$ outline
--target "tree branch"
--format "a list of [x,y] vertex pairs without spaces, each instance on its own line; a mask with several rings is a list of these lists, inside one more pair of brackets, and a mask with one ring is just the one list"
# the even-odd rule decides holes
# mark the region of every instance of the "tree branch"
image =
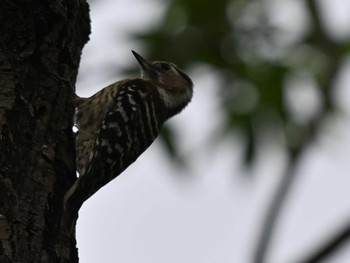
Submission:
[[328,257],[333,253],[337,251],[340,247],[342,245],[350,238],[350,221],[348,224],[341,229],[337,231],[337,233],[333,235],[331,239],[327,242],[322,245],[307,257],[304,257],[306,258],[300,262],[303,262],[314,263],[319,262],[327,257]]
[[333,81],[339,69],[339,59],[337,54],[338,46],[328,37],[322,24],[315,0],[308,0],[307,3],[314,30],[311,40],[314,44],[321,51],[328,57],[328,67],[325,76],[321,76],[325,78],[319,80],[320,90],[323,96],[322,108],[310,122],[308,129],[301,141],[294,149],[290,149],[290,158],[283,176],[279,184],[270,204],[265,218],[263,221],[254,255],[253,262],[256,263],[261,263],[266,262],[266,254],[269,248],[274,229],[284,204],[295,184],[299,174],[296,171],[306,149],[310,146],[320,130],[324,120],[332,107],[330,99],[331,98],[330,94]]

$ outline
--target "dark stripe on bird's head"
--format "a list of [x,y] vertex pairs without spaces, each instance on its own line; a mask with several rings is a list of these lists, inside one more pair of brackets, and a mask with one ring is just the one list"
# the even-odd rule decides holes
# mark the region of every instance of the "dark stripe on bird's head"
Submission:
[[193,85],[193,83],[189,76],[183,71],[177,67],[175,66],[176,71],[187,81],[188,81],[188,82],[192,87]]

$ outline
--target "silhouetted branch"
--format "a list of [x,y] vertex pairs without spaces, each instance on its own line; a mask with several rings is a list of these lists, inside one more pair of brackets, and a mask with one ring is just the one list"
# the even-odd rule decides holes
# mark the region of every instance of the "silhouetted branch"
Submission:
[[340,248],[341,245],[344,245],[344,242],[348,241],[350,237],[350,221],[346,226],[341,229],[327,242],[321,246],[314,252],[303,260],[300,262],[310,263],[314,263],[319,262],[329,256]]
[[258,238],[258,241],[253,260],[254,263],[262,263],[266,261],[266,254],[269,248],[274,229],[284,204],[294,185],[297,179],[298,173],[295,172],[305,151],[312,143],[314,138],[316,138],[325,118],[332,108],[330,98],[332,83],[339,69],[339,59],[337,55],[338,46],[330,39],[328,37],[322,25],[321,21],[315,0],[308,0],[307,4],[314,30],[314,35],[312,35],[310,41],[315,42],[314,45],[318,47],[324,54],[328,56],[328,70],[321,80],[319,80],[320,90],[323,94],[322,108],[311,121],[307,131],[299,144],[294,149],[290,149],[290,153],[291,155],[283,177],[281,180],[273,197],[262,224],[261,232]]

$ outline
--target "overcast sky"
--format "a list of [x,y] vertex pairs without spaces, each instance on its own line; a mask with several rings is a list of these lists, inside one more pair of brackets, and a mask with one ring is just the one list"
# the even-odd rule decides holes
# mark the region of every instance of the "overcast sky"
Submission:
[[[278,145],[267,148],[254,170],[257,176],[247,178],[242,175],[244,171],[240,165],[242,146],[238,138],[224,139],[212,145],[210,138],[217,133],[222,122],[220,109],[216,97],[217,80],[210,68],[200,67],[189,72],[195,84],[195,94],[192,102],[182,113],[169,122],[174,129],[182,157],[188,159],[188,168],[180,168],[167,155],[160,142],[156,141],[145,153],[118,178],[103,188],[84,204],[80,212],[77,229],[77,239],[81,263],[111,262],[136,263],[224,263],[228,262],[249,263],[264,210],[283,169],[286,159]],[[339,227],[350,219],[350,200],[349,196],[350,174],[350,134],[349,101],[350,65],[336,83],[338,91],[335,97],[343,111],[343,115],[329,119],[321,136],[310,150],[299,169],[302,175],[290,198],[278,228],[278,234],[273,243],[269,263],[294,263],[297,258],[324,239],[331,230]],[[160,21],[166,1],[144,0],[98,0],[91,4],[92,33],[89,42],[84,49],[76,91],[82,96],[89,96],[112,82],[132,76],[123,76],[119,73],[121,69],[137,63],[131,53],[131,49],[143,54],[143,47],[127,38],[128,31],[137,32],[156,25]],[[304,16],[298,0],[269,0],[272,21],[297,35],[301,33],[307,20]],[[334,37],[342,38],[350,35],[350,0],[321,0],[327,23]],[[325,262],[332,263],[350,262],[349,246],[340,255]],[[147,58],[153,60],[166,60],[166,58]]]

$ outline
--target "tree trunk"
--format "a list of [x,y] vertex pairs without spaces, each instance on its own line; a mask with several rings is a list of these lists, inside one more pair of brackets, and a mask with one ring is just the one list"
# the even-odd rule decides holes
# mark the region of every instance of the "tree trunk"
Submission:
[[74,87],[82,48],[87,41],[90,31],[89,10],[85,0],[40,1],[36,0],[2,0],[0,7],[0,206],[0,262],[78,262],[75,233],[63,233],[61,226],[63,196],[75,180],[75,162],[74,139],[72,128],[74,108],[73,101]]

